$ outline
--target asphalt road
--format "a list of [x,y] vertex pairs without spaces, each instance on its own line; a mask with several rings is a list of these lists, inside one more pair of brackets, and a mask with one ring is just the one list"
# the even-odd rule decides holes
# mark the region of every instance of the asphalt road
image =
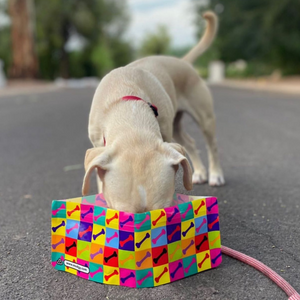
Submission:
[[[52,199],[61,199],[79,196],[84,172],[82,167],[68,171],[65,167],[83,164],[85,151],[90,145],[87,135],[87,120],[93,93],[92,89],[73,89],[35,95],[0,97],[0,299],[182,299],[287,299],[284,293],[266,277],[248,266],[225,256],[219,268],[207,271],[174,283],[155,288],[137,290],[116,286],[109,286],[87,281],[67,273],[57,271],[52,268],[50,260],[50,223]],[[217,133],[221,159],[227,185],[220,188],[212,188],[207,185],[195,186],[192,195],[215,195],[219,198],[221,231],[223,244],[257,258],[275,270],[300,291],[300,104],[300,98],[285,95],[214,87],[212,91],[214,96],[217,119]],[[204,142],[198,129],[191,119],[185,118],[185,124],[196,139],[205,162],[206,158]],[[178,179],[177,192],[183,192],[182,185]],[[96,194],[95,183],[92,192]]]

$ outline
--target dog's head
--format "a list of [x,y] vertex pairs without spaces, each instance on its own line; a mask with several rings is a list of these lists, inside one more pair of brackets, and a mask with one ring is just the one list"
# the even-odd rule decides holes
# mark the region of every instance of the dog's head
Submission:
[[82,194],[87,195],[89,191],[89,184],[91,175],[95,169],[103,184],[103,193],[109,207],[121,211],[138,213],[171,206],[175,187],[175,176],[180,163],[183,168],[183,182],[186,189],[191,191],[192,187],[192,172],[191,167],[185,155],[185,150],[181,145],[173,143],[161,143],[161,144],[151,148],[134,149],[123,153],[119,150],[110,146],[88,149],[85,158],[85,165],[86,173],[83,181]]

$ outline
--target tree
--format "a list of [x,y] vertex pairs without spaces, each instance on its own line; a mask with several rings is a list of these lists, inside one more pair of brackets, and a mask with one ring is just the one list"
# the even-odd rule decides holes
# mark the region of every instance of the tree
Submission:
[[[37,42],[40,61],[42,72],[46,77],[51,78],[61,76],[66,78],[70,76],[70,70],[74,70],[74,66],[70,67],[70,59],[76,60],[75,63],[80,62],[81,71],[75,73],[81,74],[103,76],[110,69],[116,66],[115,61],[115,51],[122,54],[122,50],[114,48],[115,43],[122,40],[122,35],[126,28],[128,21],[128,16],[126,8],[126,2],[114,0],[74,0],[70,1],[52,0],[36,0],[37,24]],[[75,34],[84,38],[86,42],[85,47],[74,55],[70,55],[66,49],[66,45],[70,37]],[[127,45],[123,52],[128,52],[129,45]]]
[[142,43],[139,53],[142,56],[157,55],[166,54],[169,50],[170,46],[171,38],[166,27],[163,25],[159,25],[155,33],[147,33]]
[[197,13],[197,23],[199,24],[202,12],[208,9],[219,11],[219,15],[220,25],[216,43],[218,47],[220,58],[226,62],[230,62],[238,59],[242,59],[262,65],[266,65],[274,69],[279,68],[286,73],[300,73],[300,0],[245,0],[241,1],[237,0],[210,0],[206,6],[200,5],[199,1],[193,0]]
[[32,0],[9,0],[9,12],[11,19],[11,34],[12,56],[12,64],[9,70],[9,74],[11,78],[36,78],[38,74],[38,63],[34,44],[33,21],[33,4]]

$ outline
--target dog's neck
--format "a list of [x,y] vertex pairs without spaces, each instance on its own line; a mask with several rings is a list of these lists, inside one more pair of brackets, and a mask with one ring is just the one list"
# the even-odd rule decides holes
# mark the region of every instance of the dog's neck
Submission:
[[[109,110],[105,118],[105,125],[104,137],[107,144],[110,144],[118,142],[126,143],[130,143],[137,140],[147,142],[158,140],[162,141],[162,138],[158,122],[151,108],[144,101],[119,101]],[[114,124],[111,127],[110,124]]]

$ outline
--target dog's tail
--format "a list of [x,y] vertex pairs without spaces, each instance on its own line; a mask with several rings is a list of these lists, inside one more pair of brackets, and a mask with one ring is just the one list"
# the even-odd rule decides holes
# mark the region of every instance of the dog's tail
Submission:
[[203,36],[202,37],[198,44],[187,53],[183,58],[183,60],[188,61],[186,62],[192,63],[202,54],[209,48],[213,41],[215,37],[217,31],[218,25],[218,19],[217,15],[213,12],[212,11],[208,11],[203,14],[203,16],[206,20],[207,26]]

